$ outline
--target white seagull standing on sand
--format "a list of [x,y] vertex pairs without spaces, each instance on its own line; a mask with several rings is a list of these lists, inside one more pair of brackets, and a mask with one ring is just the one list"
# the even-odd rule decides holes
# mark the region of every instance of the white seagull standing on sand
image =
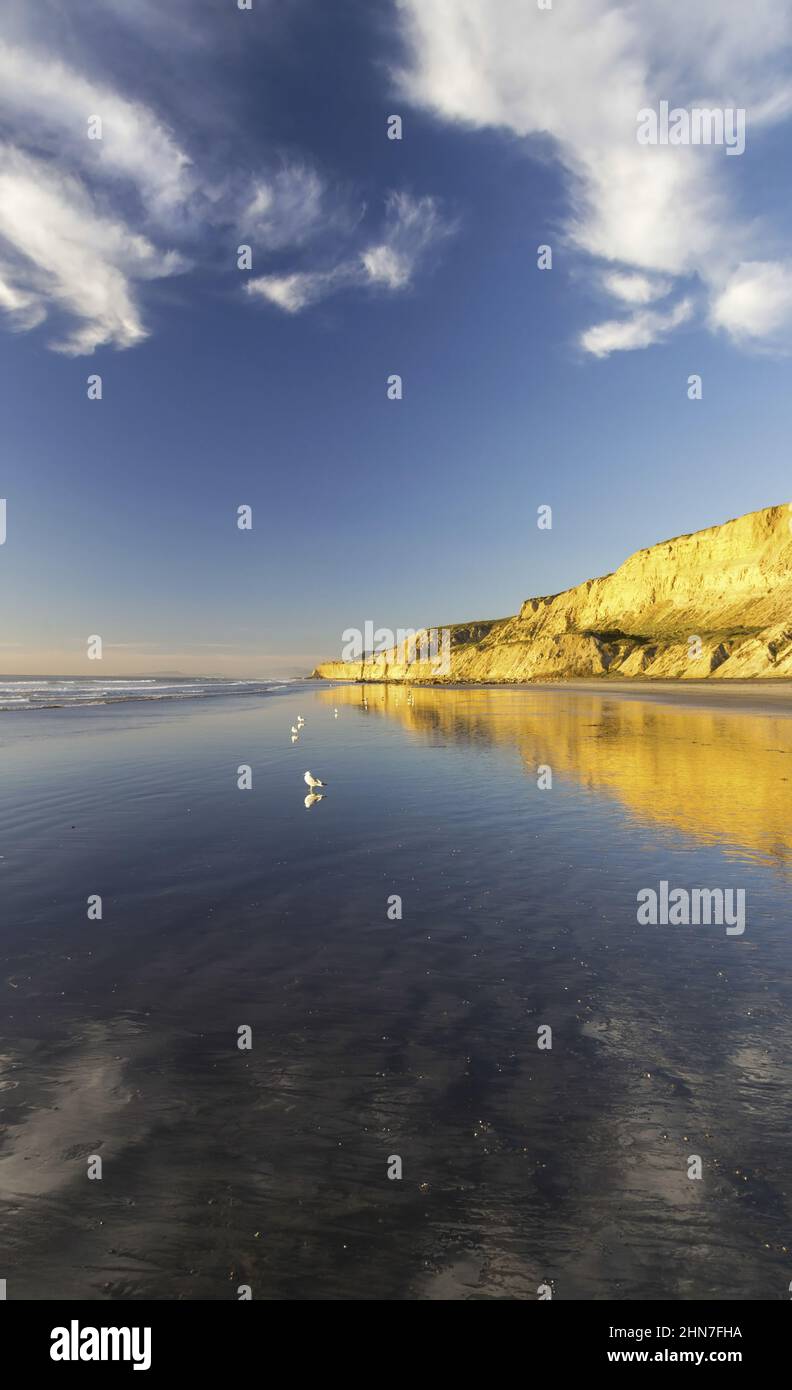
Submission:
[[304,781],[312,791],[315,787],[323,787],[327,785],[320,780],[315,778],[310,771],[306,771],[304,775]]

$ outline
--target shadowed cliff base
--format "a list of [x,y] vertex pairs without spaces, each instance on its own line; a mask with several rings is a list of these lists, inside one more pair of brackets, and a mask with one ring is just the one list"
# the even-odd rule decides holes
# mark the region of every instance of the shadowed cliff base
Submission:
[[525,600],[516,617],[455,625],[439,631],[449,634],[448,643],[431,652],[421,648],[421,637],[354,659],[321,663],[312,673],[316,678],[419,683],[517,683],[593,678],[701,680],[792,678],[792,511],[782,504],[638,551],[614,572],[557,594]]

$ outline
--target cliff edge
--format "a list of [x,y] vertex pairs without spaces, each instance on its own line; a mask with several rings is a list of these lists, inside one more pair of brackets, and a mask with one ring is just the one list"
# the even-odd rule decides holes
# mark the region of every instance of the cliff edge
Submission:
[[615,676],[623,678],[759,678],[792,676],[792,509],[780,504],[633,553],[616,571],[554,595],[527,599],[515,617],[457,625],[438,630],[441,638],[429,655],[418,643],[405,643],[354,661],[331,661],[320,664],[312,674],[317,678],[377,681],[504,683]]

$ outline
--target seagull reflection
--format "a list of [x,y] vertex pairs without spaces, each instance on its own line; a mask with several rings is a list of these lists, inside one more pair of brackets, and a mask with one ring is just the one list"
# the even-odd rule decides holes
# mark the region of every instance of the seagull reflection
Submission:
[[324,799],[324,794],[320,793],[310,792],[304,799],[304,804],[306,809],[310,809],[314,804]]

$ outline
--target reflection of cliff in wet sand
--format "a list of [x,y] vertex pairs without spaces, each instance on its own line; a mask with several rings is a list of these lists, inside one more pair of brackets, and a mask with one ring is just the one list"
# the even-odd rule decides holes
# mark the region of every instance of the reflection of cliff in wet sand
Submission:
[[789,507],[776,506],[636,552],[611,575],[591,580],[559,594],[526,600],[516,617],[450,627],[450,653],[421,653],[420,645],[405,643],[361,660],[324,662],[313,674],[330,679],[504,683],[588,677],[653,678],[746,678],[792,676],[792,538]]
[[537,767],[549,764],[555,777],[571,779],[593,791],[609,793],[641,821],[680,831],[698,840],[744,847],[785,867],[792,864],[792,703],[789,687],[776,688],[767,703],[774,713],[730,709],[726,699],[722,708],[703,708],[611,694],[609,690],[565,689],[502,690],[417,688],[408,693],[399,687],[371,685],[364,690],[368,708],[363,710],[363,691],[353,687],[321,691],[321,699],[329,705],[360,708],[361,714],[394,717],[418,736],[516,747],[535,786]]

